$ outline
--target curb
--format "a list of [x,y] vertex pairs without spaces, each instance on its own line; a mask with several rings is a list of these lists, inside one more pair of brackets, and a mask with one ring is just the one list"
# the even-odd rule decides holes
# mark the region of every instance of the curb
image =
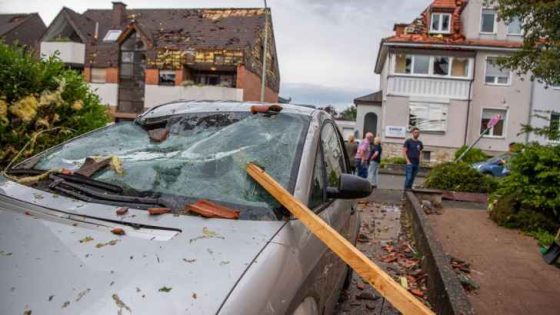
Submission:
[[436,238],[423,210],[418,199],[413,192],[406,192],[405,210],[411,221],[412,230],[416,246],[425,257],[422,261],[423,269],[427,271],[428,277],[427,283],[428,289],[428,299],[432,306],[435,313],[438,314],[469,315],[474,313],[472,306],[465,293],[455,273],[450,266],[448,257],[443,250],[441,245]]

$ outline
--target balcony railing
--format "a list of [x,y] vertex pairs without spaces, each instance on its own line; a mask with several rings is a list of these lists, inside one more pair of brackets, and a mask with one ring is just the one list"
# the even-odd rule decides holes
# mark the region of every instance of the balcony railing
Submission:
[[41,54],[42,58],[47,58],[53,55],[58,51],[58,56],[64,63],[71,64],[83,65],[85,58],[85,44],[74,42],[69,41],[67,42],[41,42]]
[[387,95],[402,96],[417,96],[436,97],[463,100],[469,100],[469,87],[470,81],[466,80],[429,78],[419,77],[392,76],[388,78]]

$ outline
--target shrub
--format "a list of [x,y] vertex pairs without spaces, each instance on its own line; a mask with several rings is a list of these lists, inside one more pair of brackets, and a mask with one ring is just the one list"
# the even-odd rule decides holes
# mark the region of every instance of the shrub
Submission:
[[[36,60],[31,53],[17,47],[13,47],[0,42],[0,136],[0,167],[4,168],[14,157],[18,160],[31,156],[47,148],[83,133],[102,126],[109,122],[105,107],[101,105],[98,96],[92,93],[80,73],[68,68],[57,57],[52,57],[47,60]],[[18,153],[24,149],[18,157]]]
[[463,162],[446,162],[436,166],[431,170],[426,179],[424,184],[426,187],[451,191],[470,192],[487,193],[493,191],[496,187],[496,179],[487,175],[483,175],[477,171],[468,164]]
[[522,147],[521,151],[513,157],[508,163],[510,171],[510,175],[500,181],[498,188],[491,197],[491,203],[489,209],[491,218],[499,224],[508,227],[519,228],[525,231],[535,231],[539,229],[554,233],[560,224],[559,214],[560,206],[560,146],[544,146],[534,143]]
[[[461,162],[464,162],[470,164],[484,161],[488,159],[489,158],[481,149],[477,148],[471,148],[473,149],[469,150],[461,160]],[[457,160],[463,153],[463,152],[469,147],[464,145],[455,152],[455,160]]]
[[401,156],[397,156],[395,157],[383,158],[381,161],[381,167],[383,167],[388,164],[391,164],[402,165],[406,164],[406,160],[402,157]]

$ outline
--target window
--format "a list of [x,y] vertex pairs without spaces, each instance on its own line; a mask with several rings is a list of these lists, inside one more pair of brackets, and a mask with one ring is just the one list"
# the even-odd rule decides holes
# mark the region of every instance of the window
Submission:
[[508,35],[521,35],[522,31],[522,27],[520,19],[518,17],[514,17],[508,24]]
[[447,76],[449,73],[449,58],[447,57],[434,57],[433,68],[433,73],[436,75]]
[[400,74],[443,77],[462,78],[468,78],[470,75],[470,59],[468,58],[441,56],[415,55],[397,54],[395,56],[394,74]]
[[504,122],[507,112],[506,110],[490,109],[483,109],[481,123],[481,130],[480,128],[481,135],[487,128],[488,122],[495,116],[499,114],[501,118],[499,122],[485,134],[485,136],[494,137],[505,137],[504,126]]
[[414,65],[413,70],[414,74],[429,74],[430,60],[430,56],[426,56],[416,55],[418,56],[414,56]]
[[318,149],[315,162],[313,176],[313,180],[309,198],[308,207],[312,209],[317,207],[321,205],[326,199],[326,191],[324,173],[323,169],[322,154],[320,149]]
[[422,150],[422,159],[423,161],[430,162],[431,160],[431,151],[428,151]]
[[499,66],[496,64],[497,58],[493,57],[486,58],[486,64],[485,83],[489,84],[502,85],[508,85],[510,80],[510,72],[506,70],[501,70]]
[[205,71],[193,71],[194,82],[197,84],[206,85],[218,86],[225,87],[235,87],[236,81],[236,74],[229,72]]
[[412,60],[412,56],[403,54],[398,54],[396,55],[395,64],[395,73],[406,74],[410,74],[411,72]]
[[[557,137],[560,136],[560,113],[556,112],[552,112],[550,118],[550,127],[551,131],[552,131],[556,130],[556,139],[558,139]],[[550,141],[558,142],[558,140],[552,140]]]
[[459,58],[455,57],[457,58],[453,58],[451,73],[451,76],[456,77],[468,77],[469,75],[469,59],[467,58]]
[[435,33],[448,33],[450,32],[450,28],[451,14],[447,13],[433,13],[431,17],[431,25],[430,32]]
[[175,85],[176,73],[174,70],[160,70],[159,73],[159,85]]
[[122,32],[121,30],[109,30],[103,39],[104,42],[112,42],[116,41]]
[[323,149],[327,183],[328,187],[338,187],[341,174],[345,172],[345,165],[343,149],[339,140],[338,133],[334,126],[329,123],[324,125],[321,135],[321,141]]
[[481,22],[481,32],[484,33],[495,33],[496,15],[496,10],[494,9],[482,9]]
[[94,83],[106,83],[106,69],[104,68],[92,68],[91,71],[91,82]]
[[423,131],[445,132],[447,129],[447,123],[448,105],[446,104],[431,103],[411,102],[409,108],[409,127],[416,127]]

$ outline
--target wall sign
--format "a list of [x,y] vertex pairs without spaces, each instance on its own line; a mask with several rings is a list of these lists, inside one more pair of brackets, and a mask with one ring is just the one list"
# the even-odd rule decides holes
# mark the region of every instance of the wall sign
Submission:
[[386,126],[385,135],[387,137],[401,138],[405,138],[406,136],[407,131],[407,127],[403,126]]

